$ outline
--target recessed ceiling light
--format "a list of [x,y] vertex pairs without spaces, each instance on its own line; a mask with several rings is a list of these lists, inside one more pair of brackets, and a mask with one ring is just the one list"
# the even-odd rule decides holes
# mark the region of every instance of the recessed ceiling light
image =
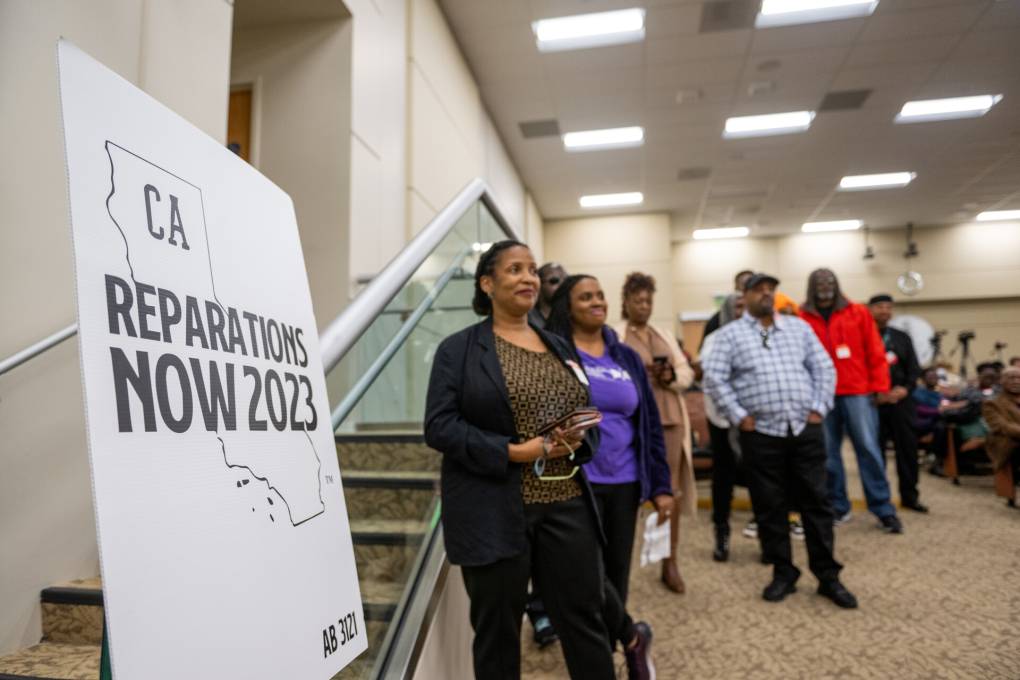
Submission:
[[871,15],[879,3],[879,0],[763,0],[761,9],[755,20],[755,28],[762,28],[851,18]]
[[626,192],[624,193],[590,195],[580,196],[579,203],[582,208],[599,208],[642,204],[644,195],[640,192]]
[[802,232],[809,233],[856,230],[860,228],[863,224],[862,220],[855,219],[850,220],[828,221],[804,223],[801,228]]
[[908,123],[979,117],[985,115],[992,107],[1002,99],[1002,94],[995,95],[982,95],[940,99],[907,101],[895,119],[895,123]]
[[1013,220],[1020,220],[1020,210],[1003,210],[1001,211],[986,211],[979,213],[976,217],[976,221],[990,221]]
[[796,111],[780,113],[760,115],[733,117],[727,119],[723,136],[726,139],[786,134],[808,130],[815,115],[815,111]]
[[571,132],[564,134],[562,138],[564,146],[568,151],[587,151],[614,148],[621,148],[642,146],[644,138],[644,131],[641,126]]
[[535,21],[532,25],[539,51],[547,52],[613,45],[641,41],[645,36],[645,8],[632,8],[623,10],[576,15]]
[[867,175],[846,176],[841,179],[839,186],[839,191],[856,191],[902,187],[908,185],[917,175],[913,172],[896,172]]
[[718,239],[739,238],[748,236],[750,232],[749,228],[745,226],[737,227],[714,228],[704,229],[697,229],[693,231],[693,238],[696,240],[707,240]]

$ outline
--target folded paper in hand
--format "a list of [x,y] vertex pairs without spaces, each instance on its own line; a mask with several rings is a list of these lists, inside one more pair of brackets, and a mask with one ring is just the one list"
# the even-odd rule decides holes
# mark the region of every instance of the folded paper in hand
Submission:
[[670,556],[670,519],[659,525],[659,516],[657,512],[652,512],[645,521],[640,559],[640,564],[643,568],[649,564],[658,562]]

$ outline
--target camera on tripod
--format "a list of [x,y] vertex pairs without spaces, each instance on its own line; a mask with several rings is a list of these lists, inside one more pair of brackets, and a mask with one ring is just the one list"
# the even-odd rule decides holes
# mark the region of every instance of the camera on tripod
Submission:
[[965,343],[975,338],[975,332],[972,330],[963,330],[958,335],[958,341],[961,343]]

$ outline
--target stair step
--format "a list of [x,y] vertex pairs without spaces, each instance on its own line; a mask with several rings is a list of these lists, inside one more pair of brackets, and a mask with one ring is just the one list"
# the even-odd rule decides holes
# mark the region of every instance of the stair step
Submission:
[[436,471],[395,470],[349,470],[341,474],[345,490],[349,488],[398,489],[410,489],[435,490],[440,477]]
[[427,471],[438,472],[441,461],[440,455],[425,445],[423,435],[337,435],[335,438],[341,473],[345,477],[353,470]]
[[420,520],[394,519],[376,519],[350,519],[350,526],[354,545],[412,545],[421,541],[425,534],[426,528],[426,523]]
[[96,577],[57,584],[43,590],[40,595],[42,616],[43,642],[80,645],[101,644],[103,621],[103,598],[100,579]]
[[438,473],[432,472],[377,471],[348,471],[343,476],[344,494],[350,519],[420,520],[431,516],[431,509],[438,495]]
[[44,642],[0,658],[0,680],[96,680],[99,676],[101,650],[98,645],[84,645],[49,642]]

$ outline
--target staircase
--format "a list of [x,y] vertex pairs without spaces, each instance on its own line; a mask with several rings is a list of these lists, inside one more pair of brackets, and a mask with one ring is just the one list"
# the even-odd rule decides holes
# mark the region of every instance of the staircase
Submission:
[[[336,445],[350,521],[370,649],[334,678],[348,680],[367,678],[401,597],[422,540],[436,511],[439,456],[426,447],[420,434],[400,435],[337,435]],[[0,680],[98,680],[103,623],[103,597],[101,580],[97,577],[57,584],[40,592],[43,633],[41,643],[0,658]]]

